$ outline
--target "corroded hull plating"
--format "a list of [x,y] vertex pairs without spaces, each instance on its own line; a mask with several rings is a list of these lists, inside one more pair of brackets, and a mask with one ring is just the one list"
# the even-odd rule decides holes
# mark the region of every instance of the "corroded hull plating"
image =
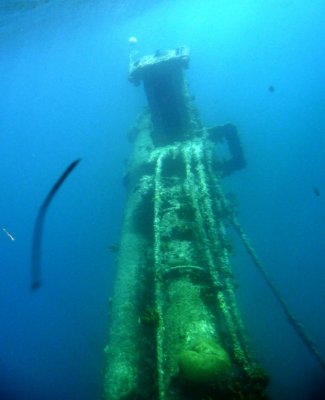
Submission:
[[147,399],[167,400],[204,399],[265,399],[266,376],[253,359],[248,347],[244,329],[234,293],[234,282],[230,262],[230,244],[226,234],[225,221],[231,210],[221,188],[221,178],[229,173],[229,164],[233,170],[244,167],[240,146],[235,146],[237,153],[233,160],[218,160],[215,147],[217,141],[233,137],[234,128],[231,124],[221,128],[207,129],[202,125],[183,76],[183,68],[187,67],[189,58],[187,50],[183,48],[145,58],[136,65],[131,65],[130,80],[137,84],[143,80],[150,108],[140,116],[133,130],[134,148],[125,180],[129,192],[119,256],[119,265],[112,308],[112,318],[109,344],[106,349],[107,361],[105,380],[105,396],[106,400]]

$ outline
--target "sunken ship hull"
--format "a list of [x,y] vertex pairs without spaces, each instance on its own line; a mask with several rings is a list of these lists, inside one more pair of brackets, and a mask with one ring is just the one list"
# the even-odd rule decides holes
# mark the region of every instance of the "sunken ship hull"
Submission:
[[[104,399],[111,400],[265,399],[266,376],[252,356],[235,295],[235,285],[230,260],[231,245],[227,236],[226,221],[232,210],[222,191],[221,179],[246,165],[235,127],[230,124],[209,129],[202,124],[183,74],[189,63],[189,53],[185,47],[145,57],[136,63],[131,63],[129,80],[136,85],[143,83],[149,106],[138,118],[131,134],[134,146],[125,178],[128,194],[122,238],[119,251],[118,268],[112,305],[109,343],[105,350],[107,361],[104,384]],[[228,146],[230,157],[222,160],[218,157],[217,144],[224,141]]]

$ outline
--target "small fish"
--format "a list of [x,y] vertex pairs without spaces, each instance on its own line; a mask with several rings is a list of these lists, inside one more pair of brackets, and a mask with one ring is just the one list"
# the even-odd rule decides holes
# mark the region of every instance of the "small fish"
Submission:
[[117,253],[119,250],[119,245],[117,244],[112,244],[108,245],[108,247],[109,251],[113,253]]
[[15,237],[10,234],[6,229],[7,228],[2,227],[3,232],[4,232],[11,241],[15,241]]
[[271,93],[274,93],[275,91],[275,89],[273,85],[271,85],[268,87],[268,91]]
[[313,187],[313,191],[316,196],[319,197],[320,196],[320,192],[318,188],[317,187]]

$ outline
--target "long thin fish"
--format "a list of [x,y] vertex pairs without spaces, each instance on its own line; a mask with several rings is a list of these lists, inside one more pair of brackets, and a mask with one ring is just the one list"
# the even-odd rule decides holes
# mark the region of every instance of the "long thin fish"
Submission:
[[82,159],[77,159],[71,163],[60,177],[53,186],[47,195],[40,208],[35,222],[33,236],[32,247],[31,280],[31,289],[34,290],[38,289],[41,285],[40,273],[41,271],[41,249],[43,233],[44,222],[47,210],[51,202],[55,195],[62,185],[65,180],[81,160]]

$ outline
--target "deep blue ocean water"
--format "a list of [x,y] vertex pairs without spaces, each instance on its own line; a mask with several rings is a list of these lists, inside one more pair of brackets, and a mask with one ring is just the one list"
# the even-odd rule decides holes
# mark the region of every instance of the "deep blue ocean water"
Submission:
[[[127,81],[130,36],[137,35],[139,52],[146,54],[161,49],[187,45],[191,48],[191,67],[186,73],[204,123],[209,126],[231,122],[238,126],[248,164],[246,169],[223,180],[225,191],[235,192],[239,205],[239,219],[273,280],[292,310],[325,356],[324,328],[325,324],[325,152],[325,3],[320,0],[219,1],[205,0],[93,2],[53,1],[32,9],[16,9],[4,0],[0,9],[0,261],[0,399],[31,400],[49,399],[91,400],[100,398],[104,363],[103,350],[107,339],[109,319],[108,304],[112,291],[116,267],[116,257],[107,247],[120,241],[125,192],[122,182],[126,159],[132,150],[126,135],[146,102],[142,87],[135,88]],[[233,263],[239,285],[238,297],[254,352],[270,377],[269,393],[272,399],[325,400],[325,373],[288,323],[281,309],[239,242],[234,235],[235,249]],[[45,226],[42,259],[43,287],[36,293],[30,292],[30,263],[33,226],[39,207],[48,191],[70,162],[79,157],[83,159],[69,177],[49,208]],[[1,228],[6,229],[16,240],[11,240]]]

